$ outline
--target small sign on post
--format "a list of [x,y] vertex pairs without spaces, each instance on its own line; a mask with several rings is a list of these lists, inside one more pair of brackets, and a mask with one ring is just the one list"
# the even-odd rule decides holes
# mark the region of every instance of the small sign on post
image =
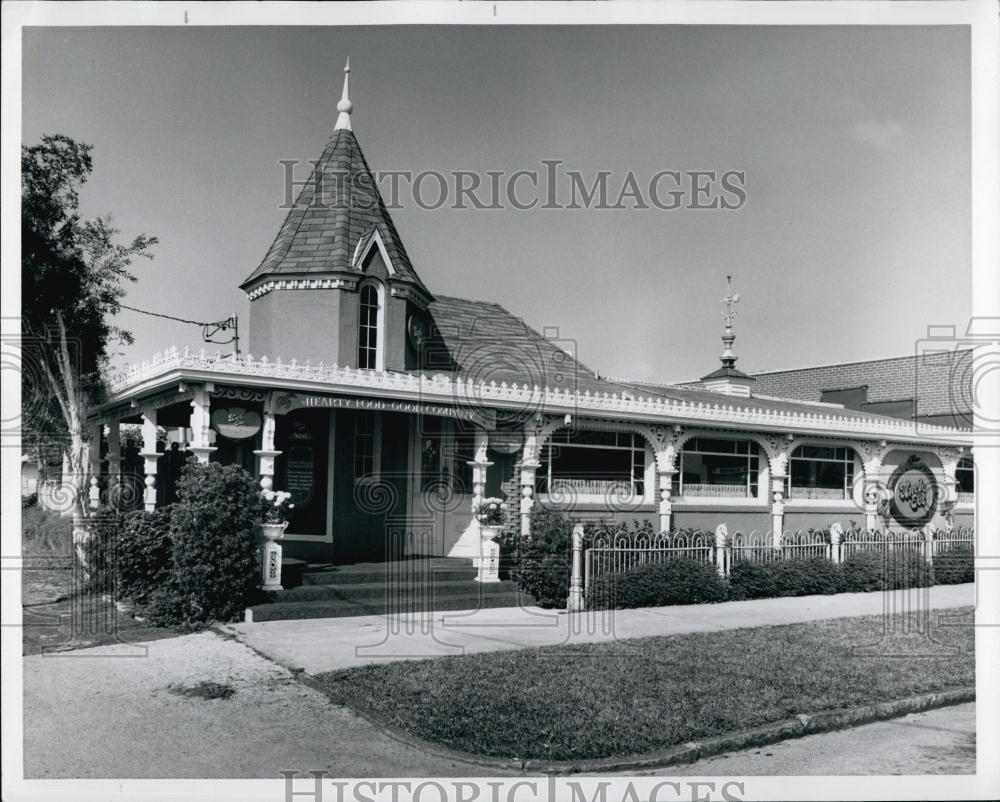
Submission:
[[574,526],[572,537],[572,569],[569,594],[567,602],[567,611],[572,612],[579,612],[585,609],[582,568],[583,536],[583,525],[579,523]]

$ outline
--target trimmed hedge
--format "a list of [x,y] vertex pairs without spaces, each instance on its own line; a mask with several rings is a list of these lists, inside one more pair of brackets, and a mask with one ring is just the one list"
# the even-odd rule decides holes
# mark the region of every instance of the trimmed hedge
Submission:
[[934,556],[934,580],[936,584],[956,584],[973,582],[975,578],[974,559],[973,547],[971,543],[953,543],[946,546]]
[[909,550],[894,553],[878,551],[859,552],[844,559],[840,566],[844,581],[843,592],[867,592],[915,587],[924,587],[934,584],[934,570],[919,553]]
[[743,560],[734,562],[730,570],[730,596],[733,600],[812,595],[832,595],[843,591],[844,578],[839,566],[822,557],[759,563]]
[[719,575],[714,566],[688,558],[674,558],[662,562],[648,563],[638,568],[619,574],[607,574],[594,581],[589,589],[586,604],[589,609],[618,609],[693,604],[726,601],[729,595],[725,582]]

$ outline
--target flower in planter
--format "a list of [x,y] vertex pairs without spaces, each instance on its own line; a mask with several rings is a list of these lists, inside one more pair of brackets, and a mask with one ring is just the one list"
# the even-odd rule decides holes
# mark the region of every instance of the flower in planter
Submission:
[[483,526],[500,526],[504,524],[506,520],[506,504],[502,499],[494,497],[482,499],[473,505],[472,511],[474,517],[479,524]]
[[294,504],[290,502],[292,496],[290,492],[265,489],[260,492],[261,501],[264,523],[279,524],[286,522],[289,512],[294,508]]

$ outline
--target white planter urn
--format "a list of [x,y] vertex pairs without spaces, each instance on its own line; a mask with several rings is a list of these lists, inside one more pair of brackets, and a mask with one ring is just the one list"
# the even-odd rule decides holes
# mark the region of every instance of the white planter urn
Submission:
[[478,572],[475,580],[482,583],[492,583],[499,582],[499,545],[494,541],[503,529],[503,525],[492,525],[480,524],[480,555],[477,562]]
[[260,528],[265,540],[261,548],[261,582],[258,587],[266,591],[275,591],[282,590],[281,579],[282,547],[276,541],[282,538],[288,525],[288,521],[277,523],[261,523]]

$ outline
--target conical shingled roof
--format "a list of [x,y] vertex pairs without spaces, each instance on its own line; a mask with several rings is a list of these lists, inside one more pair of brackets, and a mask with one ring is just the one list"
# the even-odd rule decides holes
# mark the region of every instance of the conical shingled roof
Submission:
[[395,274],[392,278],[417,287],[430,298],[430,294],[415,271],[379,192],[373,175],[352,130],[338,127],[328,142],[307,183],[303,188],[260,265],[240,286],[247,291],[266,277],[314,279],[326,274],[358,272],[353,262],[359,241],[365,239],[365,246],[377,230]]

